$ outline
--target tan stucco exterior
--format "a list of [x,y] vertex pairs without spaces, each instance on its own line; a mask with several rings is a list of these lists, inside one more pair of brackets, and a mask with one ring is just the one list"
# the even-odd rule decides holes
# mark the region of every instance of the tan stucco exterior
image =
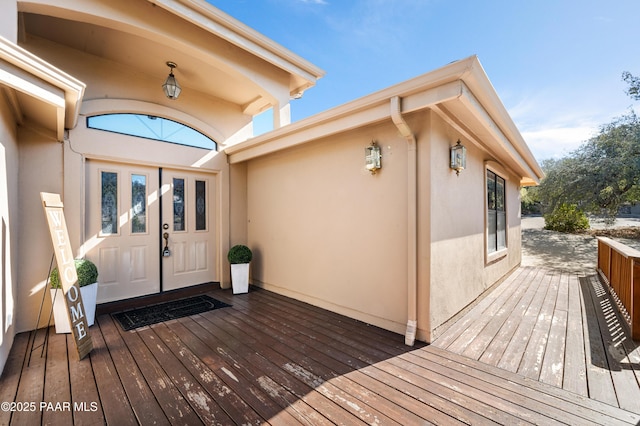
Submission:
[[[245,243],[253,250],[252,283],[405,335],[411,344],[411,328],[417,328],[416,338],[430,342],[444,323],[520,264],[519,186],[540,180],[542,173],[474,56],[296,123],[290,123],[289,98],[313,86],[323,71],[201,0],[40,0],[25,2],[8,0],[0,21],[0,111],[0,372],[5,364],[15,333],[46,325],[47,314],[36,324],[52,253],[39,195],[42,191],[62,194],[72,247],[78,258],[88,254],[96,240],[87,231],[88,163],[96,162],[206,172],[212,183],[215,278],[224,289],[230,285],[226,253],[231,245]],[[118,111],[170,118],[200,131],[218,142],[218,152],[169,144],[86,128],[86,117]],[[497,257],[486,254],[486,167],[490,167],[507,180],[508,248]],[[176,75],[184,89],[177,102],[166,99],[159,87],[169,71],[164,64],[168,59],[179,63]],[[274,108],[274,131],[252,138],[252,116],[268,108]],[[468,148],[467,168],[458,175],[449,168],[449,148],[459,139]],[[373,176],[364,167],[365,148],[374,140],[382,149],[382,169]],[[49,298],[45,298],[44,313],[49,311]]]
[[[519,187],[538,180],[543,175],[493,90],[476,57],[471,57],[440,69],[226,149],[232,165],[247,164],[247,231],[249,244],[257,250],[252,281],[268,288],[406,335],[410,342],[413,325],[417,325],[417,339],[430,341],[437,336],[439,328],[517,266],[521,260]],[[486,231],[487,215],[485,175],[488,167],[506,180],[508,249],[492,254],[487,253]],[[364,150],[374,140],[382,147],[382,170],[373,176],[365,169]],[[459,139],[467,148],[467,168],[458,175],[449,168],[450,147]]]
[[[255,251],[252,281],[267,288],[400,333],[405,333],[408,309],[407,271],[408,243],[407,156],[409,147],[392,122],[388,121],[336,134],[307,144],[247,161],[247,223],[249,244]],[[508,180],[509,249],[505,257],[491,263],[487,262],[485,251],[485,164],[493,158],[470,145],[468,152],[467,169],[458,176],[448,167],[450,145],[461,136],[433,112],[426,110],[412,115],[406,120],[416,136],[418,155],[418,236],[417,285],[418,339],[430,340],[435,330],[520,263],[520,245],[519,178],[498,168]],[[382,147],[383,169],[373,176],[364,168],[364,148],[374,139]]]
[[4,103],[0,103],[0,368],[4,365],[10,350],[16,330],[15,325],[16,304],[18,287],[18,265],[17,260],[19,211],[18,204],[18,137],[14,119],[9,109]]

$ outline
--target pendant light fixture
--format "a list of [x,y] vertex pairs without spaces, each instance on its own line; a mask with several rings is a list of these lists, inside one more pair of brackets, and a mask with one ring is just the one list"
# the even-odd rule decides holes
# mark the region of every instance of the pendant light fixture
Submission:
[[162,87],[165,94],[168,98],[173,100],[177,99],[181,92],[181,88],[176,79],[173,73],[173,69],[177,68],[177,64],[173,62],[169,61],[165,63],[170,68],[170,72]]

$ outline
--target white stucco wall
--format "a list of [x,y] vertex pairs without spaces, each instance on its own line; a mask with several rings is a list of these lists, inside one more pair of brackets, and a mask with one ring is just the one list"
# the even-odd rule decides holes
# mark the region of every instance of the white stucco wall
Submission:
[[17,265],[14,261],[18,256],[18,235],[14,230],[19,222],[18,195],[18,172],[19,168],[17,134],[14,118],[4,102],[0,102],[0,372],[2,371],[10,351],[15,332],[16,297],[18,277],[18,270]]

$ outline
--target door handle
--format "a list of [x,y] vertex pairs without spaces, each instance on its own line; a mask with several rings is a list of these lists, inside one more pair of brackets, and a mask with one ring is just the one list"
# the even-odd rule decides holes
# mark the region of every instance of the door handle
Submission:
[[162,256],[165,257],[169,257],[170,255],[171,254],[168,246],[169,234],[168,232],[164,232],[163,235],[164,241],[165,239],[165,244],[162,252]]

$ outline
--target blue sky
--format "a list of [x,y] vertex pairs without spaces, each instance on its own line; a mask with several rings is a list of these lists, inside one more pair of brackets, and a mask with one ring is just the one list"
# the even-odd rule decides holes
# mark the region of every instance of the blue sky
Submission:
[[327,74],[299,100],[292,102],[292,119],[296,121],[472,55],[477,54],[498,94],[538,160],[566,155],[596,133],[600,126],[629,111],[635,104],[625,93],[626,86],[620,77],[624,70],[640,77],[640,0],[542,0],[528,1],[512,0],[458,1],[436,0],[208,0],[215,6],[325,70]]

